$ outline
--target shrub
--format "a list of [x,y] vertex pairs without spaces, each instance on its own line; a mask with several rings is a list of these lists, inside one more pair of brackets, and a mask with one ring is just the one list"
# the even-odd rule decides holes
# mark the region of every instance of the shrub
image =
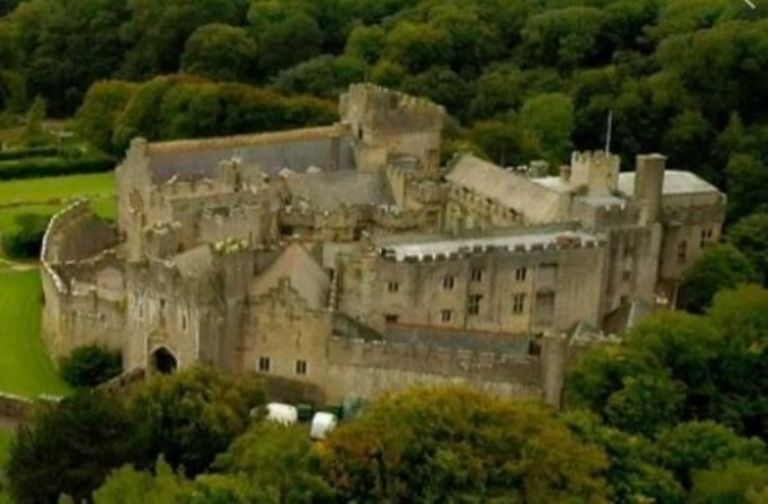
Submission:
[[3,232],[2,239],[2,248],[7,255],[17,258],[35,258],[39,256],[43,239],[50,217],[49,215],[45,215],[29,213],[25,213],[16,216],[15,221],[16,226]]
[[101,346],[93,344],[75,348],[69,355],[61,360],[60,367],[60,373],[63,379],[74,387],[93,387],[119,375],[122,371],[122,357],[120,351],[113,351]]
[[115,163],[114,158],[103,156],[95,156],[83,158],[41,157],[19,159],[0,162],[0,181],[5,180],[51,176],[60,176],[74,174],[80,174],[106,172],[114,169]]

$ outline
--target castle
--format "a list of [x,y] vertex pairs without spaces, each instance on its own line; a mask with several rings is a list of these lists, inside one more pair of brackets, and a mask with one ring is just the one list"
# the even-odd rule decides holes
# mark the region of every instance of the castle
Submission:
[[697,259],[707,244],[720,238],[726,196],[691,172],[668,170],[663,155],[638,155],[634,172],[620,172],[620,158],[605,152],[578,153],[553,176],[541,162],[518,168],[501,167],[466,153],[441,166],[439,153],[445,110],[433,103],[369,84],[357,84],[340,98],[340,121],[332,126],[224,138],[153,143],[135,138],[116,173],[119,208],[116,225],[97,219],[86,202],[77,202],[52,218],[43,243],[44,333],[53,353],[60,356],[83,344],[96,342],[122,350],[125,368],[164,372],[202,362],[231,373],[250,371],[297,380],[318,388],[327,400],[369,396],[414,383],[462,382],[502,395],[539,396],[557,404],[565,368],[577,351],[606,334],[620,332],[657,306],[673,304],[683,269]]

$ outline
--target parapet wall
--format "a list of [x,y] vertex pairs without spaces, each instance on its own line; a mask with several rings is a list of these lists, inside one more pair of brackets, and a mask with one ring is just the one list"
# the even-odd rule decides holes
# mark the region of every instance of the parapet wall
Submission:
[[340,116],[353,124],[362,123],[377,130],[400,129],[416,130],[423,129],[441,129],[446,111],[443,107],[423,98],[412,96],[369,83],[352,84],[347,92],[340,97]]
[[373,398],[385,392],[417,384],[464,383],[503,396],[529,396],[542,397],[541,361],[537,356],[505,354],[462,350],[438,349],[409,345],[333,337],[328,340],[328,394],[334,398],[353,396]]

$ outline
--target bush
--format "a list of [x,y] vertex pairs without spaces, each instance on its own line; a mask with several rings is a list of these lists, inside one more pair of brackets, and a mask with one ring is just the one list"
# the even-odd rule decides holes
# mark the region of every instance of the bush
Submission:
[[2,240],[2,249],[8,255],[15,258],[36,258],[39,256],[44,235],[51,216],[31,213],[26,213],[16,216],[15,221],[16,227],[3,231]]
[[67,175],[106,172],[112,170],[116,163],[113,158],[104,156],[82,158],[42,157],[19,159],[0,162],[0,181],[6,180],[28,178],[35,178],[47,176],[60,176]]
[[5,161],[22,159],[32,157],[51,156],[55,155],[58,151],[55,147],[38,147],[34,148],[4,151],[0,151],[0,161]]
[[74,387],[93,387],[119,375],[122,371],[122,357],[120,351],[113,351],[95,344],[77,347],[66,357],[61,360],[59,371],[63,379]]

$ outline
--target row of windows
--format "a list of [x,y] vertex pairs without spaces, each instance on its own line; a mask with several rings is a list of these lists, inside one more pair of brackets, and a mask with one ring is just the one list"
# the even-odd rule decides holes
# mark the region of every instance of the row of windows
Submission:
[[[272,368],[272,361],[270,357],[266,356],[260,356],[258,362],[257,366],[259,372],[267,373],[271,372]],[[296,360],[294,364],[294,371],[296,375],[308,375],[308,365],[306,360]]]
[[[443,290],[454,290],[456,283],[456,275],[446,275],[442,281]],[[484,268],[473,268],[470,277],[471,281],[477,283],[482,282],[484,275]],[[527,277],[527,268],[524,267],[516,269],[515,274],[515,280],[518,282],[524,282]],[[399,292],[399,282],[395,281],[387,281],[387,291],[391,293]]]
[[[479,315],[483,296],[478,294],[469,296],[467,311],[468,315]],[[527,296],[522,294],[514,294],[512,300],[512,312],[515,314],[521,314],[525,311]],[[454,310],[448,309],[443,309],[440,313],[441,322],[450,322],[454,320],[455,314]],[[385,314],[385,323],[398,323],[399,319],[399,315],[395,314]]]

